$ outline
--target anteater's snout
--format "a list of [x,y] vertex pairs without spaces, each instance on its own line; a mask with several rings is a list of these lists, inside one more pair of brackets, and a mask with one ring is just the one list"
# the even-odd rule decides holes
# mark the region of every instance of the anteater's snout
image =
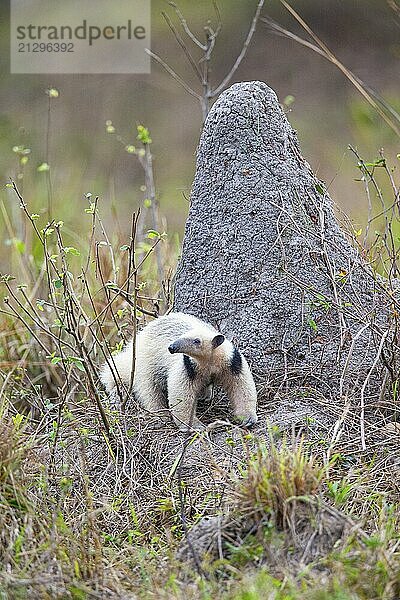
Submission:
[[171,354],[178,352],[178,345],[175,343],[173,343],[169,345],[168,349]]

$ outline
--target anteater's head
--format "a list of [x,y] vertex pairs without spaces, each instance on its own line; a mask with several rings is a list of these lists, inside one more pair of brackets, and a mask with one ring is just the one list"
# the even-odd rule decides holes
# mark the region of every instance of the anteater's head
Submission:
[[215,332],[210,329],[209,331],[197,330],[194,329],[179,338],[169,345],[168,349],[171,354],[181,353],[201,361],[204,360],[206,361],[211,360],[216,351],[225,341],[225,337],[221,334],[215,334]]

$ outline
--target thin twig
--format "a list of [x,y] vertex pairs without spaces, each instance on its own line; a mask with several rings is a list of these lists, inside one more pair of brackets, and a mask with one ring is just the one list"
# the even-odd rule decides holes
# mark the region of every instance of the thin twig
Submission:
[[183,15],[174,1],[169,1],[169,5],[174,9],[178,17],[185,32],[188,36],[201,50],[206,51],[206,46],[201,43],[198,39],[191,31],[187,24],[187,22]]
[[159,56],[150,50],[146,48],[146,53],[155,60],[175,79],[187,92],[198,100],[201,101],[201,96],[191,89],[189,85]]
[[380,356],[382,352],[383,346],[389,331],[385,331],[382,335],[378,350],[372,365],[365,379],[361,388],[360,395],[360,432],[361,444],[362,450],[366,450],[365,435],[365,400],[364,396],[366,387],[373,372],[379,360]]
[[385,121],[390,128],[400,137],[400,127],[391,121],[389,118],[377,103],[365,89],[358,79],[354,75],[350,70],[341,63],[325,44],[313,31],[309,26],[290,4],[284,0],[280,0],[281,3],[303,28],[312,38],[316,42],[318,46],[330,61],[347,77],[369,104],[371,104],[378,113]]
[[[268,17],[264,17],[259,19],[266,24],[271,30],[274,33],[295,41],[301,45],[310,49],[317,54],[318,54],[330,62],[336,64],[326,52],[314,44],[286,29],[281,26],[272,19]],[[357,82],[386,110],[394,119],[400,123],[400,115],[393,106],[388,103],[381,95],[369,86],[366,83],[353,73],[351,74]]]
[[202,79],[202,74],[198,66],[192,56],[186,44],[177,31],[168,14],[164,12],[161,13],[171,30],[175,38],[182,49],[188,61],[192,67],[200,82]]
[[[129,254],[133,272],[133,315],[132,350],[131,373],[129,384],[127,397],[131,396],[134,384],[136,361],[136,350],[137,328],[137,302],[138,272],[136,266],[136,251],[135,247],[136,241],[136,230],[139,217],[139,212],[132,215],[131,234]],[[122,407],[124,411],[126,400]]]
[[255,32],[260,13],[263,7],[265,0],[259,0],[249,31],[240,53],[237,58],[231,69],[222,81],[211,93],[211,97],[217,96],[226,86],[232,78],[234,74],[240,65],[247,51],[253,36]]
[[[153,159],[149,144],[145,144],[145,172],[146,186],[151,204],[151,211],[153,228],[160,235],[160,228],[158,208],[158,201],[156,197],[153,167]],[[161,292],[165,297],[163,289],[164,271],[161,244],[157,244],[155,248],[158,275]]]

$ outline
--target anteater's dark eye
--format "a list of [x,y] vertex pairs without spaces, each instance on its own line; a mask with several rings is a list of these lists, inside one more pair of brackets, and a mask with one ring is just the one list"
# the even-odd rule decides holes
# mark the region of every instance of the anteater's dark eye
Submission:
[[195,338],[193,341],[193,342],[196,346],[200,346],[201,344],[201,340],[199,338]]

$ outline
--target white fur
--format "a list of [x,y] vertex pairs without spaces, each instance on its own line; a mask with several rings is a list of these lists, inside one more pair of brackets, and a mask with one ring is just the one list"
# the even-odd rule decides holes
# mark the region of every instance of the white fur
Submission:
[[[257,420],[256,410],[257,400],[255,384],[246,360],[241,354],[242,368],[240,374],[234,374],[229,365],[234,352],[233,344],[226,339],[215,349],[211,341],[220,334],[215,328],[191,315],[180,313],[172,313],[152,321],[138,334],[136,340],[135,371],[133,391],[137,399],[144,408],[152,412],[165,411],[167,401],[174,420],[180,428],[194,427],[202,429],[202,425],[195,415],[197,401],[200,397],[209,395],[210,384],[214,382],[225,390],[230,401],[234,415],[243,425],[253,425]],[[114,364],[103,364],[100,377],[109,393],[121,382],[128,387],[130,382],[132,367],[132,339],[121,352],[113,357]],[[195,378],[191,381],[184,364],[184,354],[190,357],[196,373]],[[167,348],[174,343],[178,343],[186,350],[171,354]],[[201,348],[193,347],[193,340],[200,340]]]

